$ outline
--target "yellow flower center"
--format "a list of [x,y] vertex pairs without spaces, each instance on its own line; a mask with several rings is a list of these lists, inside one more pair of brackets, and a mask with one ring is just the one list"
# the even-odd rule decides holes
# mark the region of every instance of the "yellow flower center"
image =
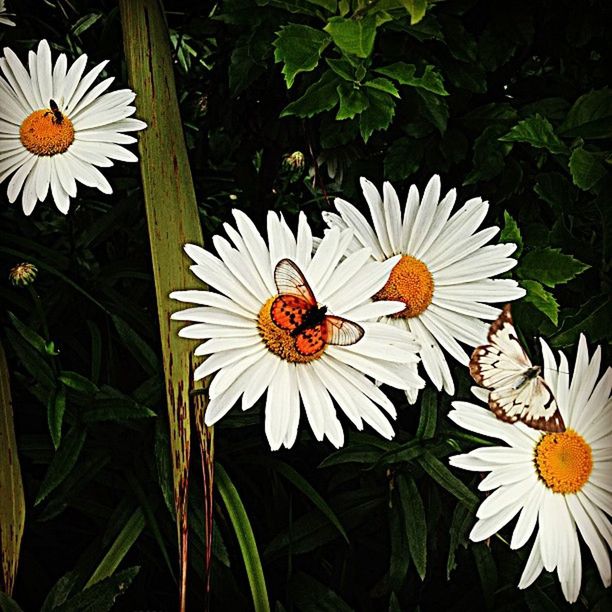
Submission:
[[66,151],[74,141],[74,130],[73,125],[69,118],[58,111],[54,112],[50,109],[43,109],[32,112],[20,125],[20,139],[25,148],[32,153],[39,156],[52,156]]
[[399,262],[395,265],[385,286],[374,296],[373,300],[383,300],[402,301],[407,306],[404,310],[391,316],[409,318],[417,316],[424,312],[432,301],[434,290],[434,282],[431,273],[423,262],[409,255],[403,255]]
[[289,362],[296,363],[307,363],[317,359],[324,353],[326,344],[322,349],[311,355],[304,355],[297,350],[296,345],[296,339],[289,331],[282,329],[275,324],[271,317],[271,306],[277,296],[272,296],[262,307],[258,316],[258,326],[259,332],[269,350],[281,358]]
[[538,443],[535,450],[535,463],[540,477],[548,487],[557,493],[577,493],[589,479],[593,466],[591,448],[583,438],[573,430],[569,429],[561,433],[549,433],[544,435]]

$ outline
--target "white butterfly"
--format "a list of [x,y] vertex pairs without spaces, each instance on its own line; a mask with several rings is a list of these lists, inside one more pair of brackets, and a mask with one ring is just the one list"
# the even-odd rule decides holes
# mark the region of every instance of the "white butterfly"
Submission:
[[489,407],[499,419],[512,423],[519,420],[533,428],[549,432],[565,432],[565,426],[552,391],[540,375],[541,367],[533,365],[519,342],[513,323],[509,304],[507,304],[496,321],[491,324],[487,337],[489,344],[476,347],[472,354],[469,366],[471,375],[478,384],[489,390]]

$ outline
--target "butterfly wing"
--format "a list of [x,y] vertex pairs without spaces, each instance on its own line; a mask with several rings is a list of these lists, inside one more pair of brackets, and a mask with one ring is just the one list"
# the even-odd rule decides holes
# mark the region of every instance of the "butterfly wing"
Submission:
[[327,329],[324,323],[314,325],[303,330],[298,333],[295,338],[295,348],[302,356],[310,356],[314,355],[323,349],[328,342]]
[[304,318],[308,312],[312,307],[306,300],[301,297],[289,294],[279,296],[273,301],[270,310],[271,320],[280,328],[291,332],[303,323]]
[[536,374],[530,360],[520,343],[513,323],[509,303],[503,309],[497,320],[491,325],[488,335],[489,344],[476,347],[470,360],[470,373],[478,384],[490,390],[489,399],[489,407],[499,419],[513,423],[519,420],[534,428],[546,431],[565,431],[565,426],[552,392],[542,377]]
[[344,318],[332,315],[326,315],[324,322],[326,330],[326,340],[328,344],[343,346],[348,346],[356,343],[362,338],[365,332],[361,326],[354,322]]
[[289,259],[286,258],[279,261],[275,267],[274,278],[278,293],[282,296],[290,295],[300,298],[309,304],[310,307],[316,307],[317,303],[314,295],[308,283],[303,274],[296,264]]

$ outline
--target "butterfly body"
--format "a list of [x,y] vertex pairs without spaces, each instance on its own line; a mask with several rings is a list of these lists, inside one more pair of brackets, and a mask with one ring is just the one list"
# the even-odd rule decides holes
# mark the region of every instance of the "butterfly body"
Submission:
[[295,348],[300,355],[310,357],[318,354],[328,344],[347,346],[356,343],[364,334],[363,328],[357,324],[344,318],[328,314],[328,308],[324,305],[319,305],[304,275],[295,263],[288,259],[281,259],[276,266],[274,274],[275,283],[279,294],[272,303],[270,313],[272,320],[277,327],[288,332],[293,339]]
[[565,431],[565,426],[552,391],[540,375],[541,367],[532,364],[519,341],[514,327],[510,310],[510,305],[506,305],[498,319],[491,326],[488,333],[489,344],[479,346],[474,350],[469,365],[471,375],[478,384],[489,390],[489,406],[496,416],[502,420],[513,423],[519,420],[536,429],[552,432]]

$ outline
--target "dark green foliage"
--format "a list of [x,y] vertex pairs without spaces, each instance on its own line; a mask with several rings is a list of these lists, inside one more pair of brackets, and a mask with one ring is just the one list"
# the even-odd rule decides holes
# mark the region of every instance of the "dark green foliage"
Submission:
[[[226,0],[198,3],[178,0],[166,3],[184,126],[207,245],[235,206],[248,212],[263,231],[267,209],[281,211],[293,226],[301,209],[321,233],[321,211],[331,210],[336,194],[365,209],[357,179],[392,180],[403,200],[412,181],[422,190],[432,173],[440,173],[444,191],[457,186],[459,203],[478,195],[490,202],[486,224],[502,227],[499,242],[516,242],[519,265],[510,273],[528,292],[512,311],[530,349],[537,334],[571,353],[581,331],[592,342],[607,343],[611,327],[608,301],[611,179],[612,93],[609,87],[611,9],[606,1],[489,2],[478,0],[356,2],[348,0]],[[131,609],[176,609],[176,550],[169,448],[147,232],[137,166],[119,163],[105,171],[116,193],[109,197],[82,186],[67,218],[56,211],[51,201],[38,205],[30,219],[5,201],[6,181],[0,185],[0,316],[12,377],[16,428],[29,510],[14,598],[24,610],[112,609]],[[477,478],[449,467],[447,457],[486,442],[455,428],[447,418],[451,399],[430,389],[411,407],[400,393],[393,395],[398,411],[395,440],[387,441],[344,423],[348,441],[340,451],[312,440],[303,416],[295,448],[271,455],[264,437],[261,404],[246,413],[234,409],[216,428],[216,456],[240,494],[261,554],[271,605],[279,610],[568,610],[556,578],[544,573],[527,592],[515,588],[528,554],[508,548],[508,528],[485,544],[468,542],[476,506],[483,498]],[[115,2],[90,0],[12,1],[18,28],[2,28],[0,37],[23,58],[41,37],[72,58],[85,51],[94,62],[111,59],[107,72],[125,86]],[[231,600],[236,609],[249,609],[250,587],[230,520],[221,504],[215,509],[213,610]],[[190,609],[203,609],[203,515],[198,453],[192,464]],[[133,516],[144,517],[144,528],[118,556],[119,570],[88,589],[84,587]],[[583,550],[583,594],[573,609],[605,610],[610,604],[588,551]],[[7,269],[25,259],[40,269],[31,291],[10,286]],[[452,363],[458,399],[468,399],[470,381],[465,367]],[[305,154],[305,168],[288,168],[284,160],[296,150]],[[11,611],[13,604],[0,593],[0,603]]]

